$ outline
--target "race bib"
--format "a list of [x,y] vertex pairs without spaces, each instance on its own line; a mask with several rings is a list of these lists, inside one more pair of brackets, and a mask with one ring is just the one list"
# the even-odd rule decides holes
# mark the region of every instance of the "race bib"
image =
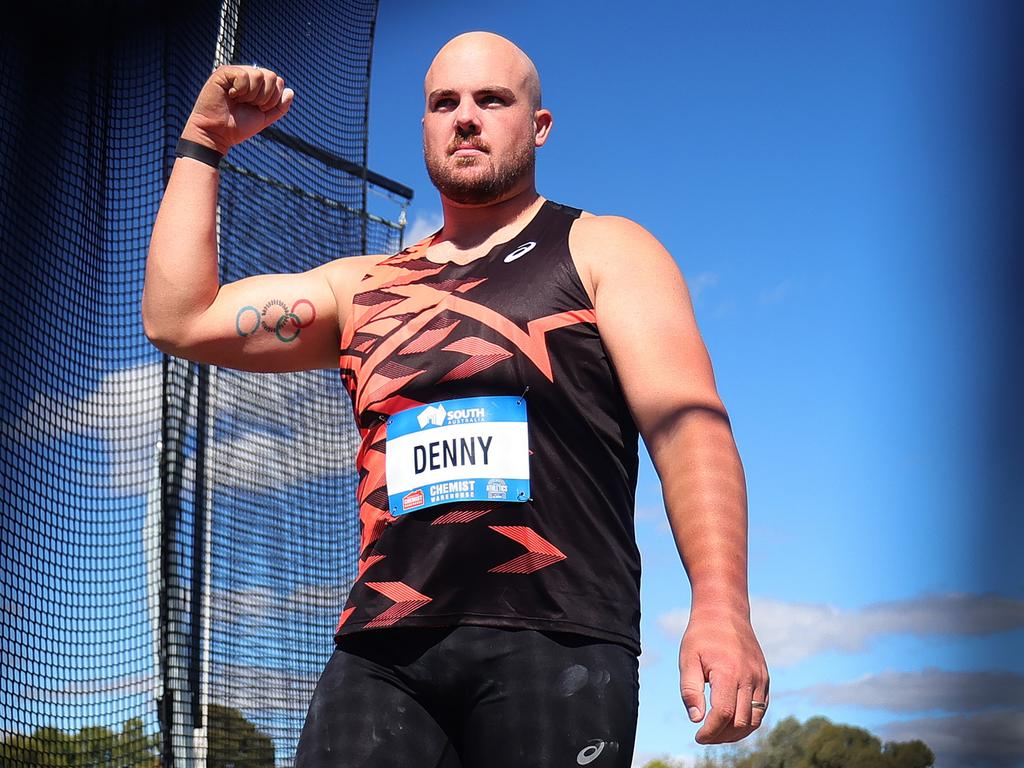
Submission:
[[387,424],[385,469],[391,515],[398,515],[440,504],[461,501],[525,502],[530,498],[528,427],[525,398],[512,396],[456,398],[408,409],[392,416]]

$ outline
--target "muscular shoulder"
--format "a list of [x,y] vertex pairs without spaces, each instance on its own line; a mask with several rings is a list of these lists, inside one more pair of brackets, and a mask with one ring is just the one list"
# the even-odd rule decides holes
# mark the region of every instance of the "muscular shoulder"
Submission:
[[657,239],[643,226],[626,217],[610,215],[595,215],[584,212],[570,230],[569,245],[575,263],[591,298],[595,298],[603,281],[615,280],[644,269],[674,263],[671,256]]
[[317,267],[316,271],[321,272],[330,285],[340,305],[349,302],[357,289],[358,284],[369,270],[376,264],[388,257],[387,255],[373,254],[340,258]]
[[361,280],[372,267],[387,257],[386,255],[373,254],[340,258],[322,265],[311,271],[321,274],[329,285],[337,306],[339,333],[343,330],[348,321],[353,299]]
[[662,247],[650,232],[638,223],[626,217],[611,215],[595,215],[584,212],[574,225],[570,237],[572,241],[598,256],[626,248],[649,250]]

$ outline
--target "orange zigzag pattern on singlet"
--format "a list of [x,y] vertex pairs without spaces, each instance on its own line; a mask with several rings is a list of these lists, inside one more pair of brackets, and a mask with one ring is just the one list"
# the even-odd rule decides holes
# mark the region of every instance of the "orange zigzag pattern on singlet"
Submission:
[[[360,553],[364,555],[380,536],[386,525],[395,521],[395,516],[367,500],[374,494],[383,495],[386,487],[385,478],[385,455],[383,451],[374,447],[383,444],[382,432],[385,422],[379,421],[371,427],[361,431],[363,438],[357,454],[356,464],[361,470],[356,494],[362,530],[360,545]],[[394,397],[380,404],[383,413],[395,413],[425,404],[407,398]]]
[[367,502],[368,497],[377,492],[383,492],[385,485],[385,457],[383,453],[371,447],[377,442],[377,437],[384,425],[380,422],[370,429],[364,431],[363,440],[357,454],[356,465],[362,469],[356,492],[361,529],[360,556],[365,555],[374,542],[378,539],[387,524],[394,522],[395,518],[387,511]]
[[456,352],[470,357],[455,367],[439,379],[439,383],[458,379],[469,378],[514,355],[513,353],[499,346],[478,337],[464,337],[444,347],[442,351]]
[[356,605],[351,607],[343,610],[339,618],[339,620],[336,626],[335,632],[341,631],[340,630],[347,620],[356,609]]
[[365,625],[368,628],[391,626],[431,601],[432,598],[422,594],[402,582],[366,582],[366,586],[370,587],[396,603],[381,613]]
[[[453,289],[417,282],[441,273],[447,264],[431,265],[422,254],[433,239],[429,237],[373,267],[364,278],[365,285],[352,304],[352,318],[343,331],[340,367],[354,371],[344,377],[353,392],[357,417],[370,411],[389,414],[424,404],[399,395],[400,388],[424,371],[390,377],[377,373],[378,368],[402,353],[406,344],[421,352],[442,342],[449,333],[425,334],[412,341],[424,328],[445,311],[476,320],[505,338],[529,358],[550,382],[554,379],[546,338],[548,331],[580,323],[596,323],[596,313],[591,309],[574,310],[528,321],[526,332],[502,314],[455,294],[464,293],[487,279],[468,279]],[[383,423],[362,428],[363,443],[356,458],[362,473],[357,492],[360,519],[363,524],[361,551],[366,553],[388,523],[396,519],[378,504],[385,490],[385,462],[382,452],[370,450]],[[513,354],[479,338],[458,341],[448,346],[447,351],[471,355],[471,359],[456,363],[444,378],[472,376]],[[374,337],[359,344],[358,355],[348,351],[355,334]],[[377,304],[360,304],[359,296],[367,300],[379,292]],[[403,323],[397,318],[408,317]]]
[[527,549],[526,553],[509,561],[489,569],[490,573],[509,573],[528,574],[566,559],[566,555],[549,541],[528,526],[492,526],[488,528],[515,541]]
[[[425,285],[407,285],[388,291],[406,296],[406,301],[390,303],[386,310],[390,314],[417,313],[414,317],[376,345],[361,364],[349,358],[362,372],[373,371],[388,360],[402,345],[418,333],[435,317],[446,310],[474,319],[503,336],[527,356],[549,381],[553,381],[553,374],[545,336],[549,331],[580,323],[596,323],[596,314],[593,309],[575,310],[539,318],[529,322],[525,333],[520,327],[500,313],[462,297],[442,292]],[[392,387],[378,386],[369,394],[366,387],[360,386],[357,395],[356,410],[361,413],[371,408],[376,401],[401,389],[401,383]]]
[[[356,296],[379,291],[404,298],[396,300],[389,298],[370,306],[352,304],[353,315],[343,334],[341,348],[346,351],[355,333],[366,332],[370,320],[409,314],[417,315],[377,346],[361,344],[361,350],[372,350],[364,361],[345,352],[341,356],[341,366],[351,368],[359,374],[363,368],[372,371],[434,318],[446,309],[475,319],[505,337],[530,359],[550,381],[553,377],[545,336],[548,331],[579,323],[596,323],[596,313],[591,309],[577,310],[536,319],[528,323],[527,333],[501,314],[456,295],[465,292],[487,279],[469,280],[451,292],[417,282],[441,272],[448,264],[430,264],[424,255],[434,237],[429,235],[412,246],[374,266],[363,279],[372,283]],[[356,406],[357,412],[362,412],[380,396],[385,396],[386,388],[374,391],[374,398],[368,398],[364,387],[360,386]],[[412,262],[423,269],[403,266]]]

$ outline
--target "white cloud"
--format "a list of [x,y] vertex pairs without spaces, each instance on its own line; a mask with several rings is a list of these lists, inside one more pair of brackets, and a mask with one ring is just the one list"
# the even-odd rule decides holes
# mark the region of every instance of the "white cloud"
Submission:
[[118,450],[109,452],[109,475],[107,488],[116,495],[125,496],[143,493],[156,472],[156,444],[159,438],[162,414],[160,400],[161,364],[157,362],[110,372],[93,392],[81,399],[39,395],[30,402],[22,413],[16,430],[52,439],[75,435],[94,438],[106,443],[117,443]]
[[1024,762],[1024,710],[1018,709],[912,720],[889,723],[873,729],[883,740],[904,741],[920,739],[936,754],[936,766],[964,768],[1019,768]]
[[[216,427],[206,447],[211,479],[220,487],[265,491],[324,477],[353,474],[357,439],[348,396],[334,371],[314,371],[266,375],[221,368],[213,379],[211,404]],[[94,438],[107,445],[108,476],[104,478],[105,488],[119,497],[144,494],[157,477],[157,445],[161,435],[162,363],[156,362],[108,373],[93,392],[80,399],[38,396],[22,412],[18,429],[52,439],[78,435]],[[183,471],[186,485],[192,486],[195,468],[195,455],[186,455]],[[224,425],[230,425],[231,437],[217,438]],[[194,391],[179,396],[194,398]]]
[[759,302],[762,304],[774,304],[784,301],[792,293],[793,287],[793,283],[791,279],[787,278],[772,287],[762,290],[759,296]]
[[654,521],[662,519],[664,515],[663,509],[654,507],[647,505],[636,505],[634,513],[634,518],[638,521]]
[[314,688],[323,668],[312,669],[302,672],[292,669],[284,670],[271,667],[239,664],[223,664],[214,667],[210,680],[211,702],[238,709],[247,714],[254,713],[266,715],[273,711],[286,713],[301,714],[307,710]]
[[716,273],[708,272],[701,272],[686,281],[692,299],[695,303],[699,300],[706,289],[717,285],[719,281],[719,277]]
[[113,677],[94,678],[72,681],[56,687],[24,686],[19,691],[28,701],[39,701],[51,703],[58,701],[64,704],[107,703],[113,696],[122,697],[136,695],[156,696],[160,689],[161,682],[158,671],[147,673],[136,673]]
[[816,704],[827,706],[851,705],[867,708],[877,708],[897,712],[917,713],[938,711],[967,712],[1006,707],[1024,707],[1024,676],[1007,670],[989,671],[953,671],[927,667],[921,670],[908,672],[889,671],[870,675],[845,683],[816,685],[787,691],[780,695],[806,697]]
[[640,669],[649,668],[658,664],[662,658],[662,654],[656,650],[648,650],[644,649],[638,659]]
[[[238,664],[214,664],[210,678],[210,693],[212,702],[247,711],[265,713],[271,710],[300,713],[305,711],[322,668],[312,668],[304,671],[294,668],[284,669]],[[26,686],[20,691],[29,701],[58,702],[65,704],[109,704],[112,698],[133,695],[158,696],[162,683],[159,671],[146,674],[129,674],[117,677],[95,678],[76,681],[52,688]]]
[[315,478],[353,474],[357,438],[349,398],[335,374],[322,371],[283,373],[268,375],[221,369],[218,374],[214,403],[218,420],[233,420],[233,437],[210,441],[207,452],[214,480],[220,487],[242,488],[255,493],[303,483]]
[[[259,634],[266,624],[265,619],[270,619],[272,624],[278,624],[282,617],[289,617],[292,621],[327,614],[334,618],[342,610],[349,588],[347,584],[327,584],[323,585],[306,585],[285,595],[265,587],[254,587],[247,589],[213,589],[212,612],[214,622],[243,622],[250,633]],[[333,630],[333,623],[326,629]]]
[[443,216],[441,213],[429,211],[414,214],[404,235],[404,242],[406,246],[412,245],[427,236],[437,231],[443,224]]
[[654,506],[646,505],[636,505],[634,512],[635,523],[653,526],[658,533],[672,532],[663,504]]
[[[751,622],[770,667],[789,667],[811,656],[825,652],[860,653],[867,649],[874,638],[887,635],[954,636],[990,634],[1024,626],[1024,601],[988,594],[949,593],[944,595],[928,595],[916,599],[878,603],[852,610],[842,610],[829,605],[791,603],[765,598],[751,598]],[[689,616],[689,609],[677,609],[659,616],[658,626],[672,637],[679,637],[685,629]]]
[[725,299],[727,300],[720,301],[715,308],[713,315],[716,319],[726,318],[734,314],[737,308],[737,304],[735,300],[731,299]]

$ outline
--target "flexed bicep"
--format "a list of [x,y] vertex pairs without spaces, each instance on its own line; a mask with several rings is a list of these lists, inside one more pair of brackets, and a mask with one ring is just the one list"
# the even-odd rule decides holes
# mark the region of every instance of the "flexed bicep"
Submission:
[[258,275],[221,286],[214,301],[203,311],[195,313],[181,311],[173,324],[161,325],[161,334],[149,333],[150,340],[162,351],[197,362],[255,371],[288,371],[336,366],[339,334],[337,302],[324,269],[318,268],[305,273]]

